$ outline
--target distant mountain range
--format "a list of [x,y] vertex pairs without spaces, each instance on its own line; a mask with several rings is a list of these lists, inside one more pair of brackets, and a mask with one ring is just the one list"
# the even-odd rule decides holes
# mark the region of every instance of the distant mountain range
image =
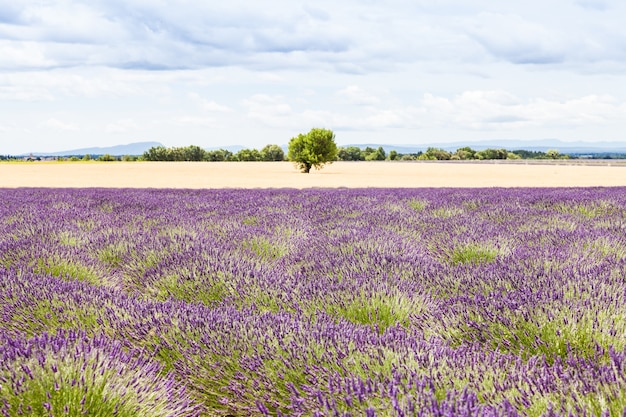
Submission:
[[[127,144],[108,147],[97,147],[83,148],[54,152],[33,152],[32,156],[82,156],[88,154],[92,156],[102,155],[123,156],[127,155],[132,156],[139,156],[153,147],[166,146],[159,142],[149,141],[145,142],[138,142]],[[231,145],[229,146],[205,148],[207,150],[211,150],[224,149],[234,153],[247,147],[239,145]],[[24,154],[23,156],[27,156],[31,154]]]
[[[429,147],[440,148],[449,151],[454,151],[467,146],[475,150],[496,149],[539,151],[544,152],[551,149],[557,150],[563,154],[573,154],[626,153],[626,142],[566,142],[554,139],[545,140],[514,140],[464,141],[445,143],[437,143],[409,145],[367,144],[342,144],[341,147],[355,146],[363,149],[367,147],[375,148],[382,147],[387,152],[394,150],[400,154],[416,153],[425,150]],[[107,154],[115,156],[130,155],[134,156],[141,155],[150,148],[164,145],[158,142],[137,142],[128,144],[108,147],[97,147],[85,148],[55,152],[33,152],[33,156],[47,156],[102,155]],[[224,149],[234,153],[247,147],[239,145],[206,148],[207,150]],[[287,150],[287,145],[282,145],[283,149]]]
[[152,147],[163,146],[160,142],[137,142],[129,144],[106,147],[98,147],[84,148],[64,151],[56,152],[33,152],[32,156],[80,156],[89,154],[90,155],[103,155],[107,154],[115,156],[122,156],[127,155],[134,156],[141,155],[146,151]]

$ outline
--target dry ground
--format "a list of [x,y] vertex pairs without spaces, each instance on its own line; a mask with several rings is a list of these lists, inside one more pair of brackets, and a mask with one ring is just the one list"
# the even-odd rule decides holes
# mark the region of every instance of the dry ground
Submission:
[[290,162],[97,162],[81,163],[36,162],[32,163],[0,163],[0,188],[27,187],[118,187],[141,188],[270,188],[351,187],[560,187],[587,186],[626,186],[626,166],[618,163],[589,164],[585,165],[488,162],[476,163],[432,162],[336,162],[310,174],[302,174]]

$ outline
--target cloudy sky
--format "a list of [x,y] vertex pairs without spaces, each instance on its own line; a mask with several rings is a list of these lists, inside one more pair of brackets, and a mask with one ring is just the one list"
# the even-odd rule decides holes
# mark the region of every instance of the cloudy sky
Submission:
[[626,3],[622,0],[539,0],[512,1],[490,0],[254,0],[0,0],[0,154],[51,151],[156,140],[167,146],[199,145],[207,148],[237,144],[259,148],[269,143],[286,144],[290,138],[315,126],[334,129],[338,144],[361,143],[415,144],[464,140],[556,138],[567,141],[626,141]]

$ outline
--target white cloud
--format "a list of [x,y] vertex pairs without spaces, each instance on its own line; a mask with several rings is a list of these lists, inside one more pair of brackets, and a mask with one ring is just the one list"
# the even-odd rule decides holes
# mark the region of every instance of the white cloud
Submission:
[[[279,3],[261,0],[253,4],[240,0],[223,3],[174,0],[167,2],[150,2],[142,0],[66,0],[52,3],[24,0],[5,9],[5,24],[0,24],[1,53],[11,60],[2,61],[13,68],[41,68],[90,65],[151,70],[239,66],[257,70],[290,68],[313,69],[365,74],[374,71],[387,71],[398,65],[415,62],[468,62],[480,60],[480,43],[490,55],[515,63],[540,63],[563,64],[572,56],[580,55],[579,63],[594,53],[594,62],[607,58],[624,63],[623,48],[625,32],[620,15],[624,6],[604,0],[578,0],[577,5],[562,1],[551,5],[532,0],[521,5],[505,2],[497,4],[483,0],[463,1],[456,0],[411,2],[390,0],[381,3],[350,0],[340,3],[324,0],[311,4]],[[590,8],[599,15],[586,13]]]
[[[12,134],[12,146],[43,150],[37,143],[44,137],[69,150],[79,139],[98,145],[149,138],[166,143],[197,143],[208,147],[234,143],[257,146],[318,126],[390,143],[430,138],[480,137],[484,135],[538,138],[564,136],[594,140],[600,136],[624,141],[626,90],[626,1],[612,0],[496,2],[488,0],[418,0],[285,2],[232,0],[228,2],[121,0],[0,1],[0,123]],[[206,134],[213,127],[224,128],[219,136]],[[90,135],[71,135],[78,128]]]
[[196,126],[213,128],[217,128],[222,126],[213,118],[207,117],[187,116],[183,116],[173,120],[174,124],[184,126]]
[[307,4],[303,6],[304,11],[312,18],[317,20],[326,21],[330,20],[331,16],[329,12],[326,10],[312,6],[308,4]]
[[92,4],[75,1],[47,2],[37,2],[22,0],[19,6],[14,8],[12,19],[8,25],[3,25],[2,32],[7,38],[26,40],[35,40],[45,42],[79,44],[106,43],[115,40],[123,39],[124,28],[119,26],[114,19],[107,19],[98,8],[94,8]]
[[22,86],[13,84],[11,85],[0,85],[0,101],[21,101],[25,102],[48,101],[53,100],[53,96],[50,92],[30,86]]
[[339,91],[337,95],[343,98],[351,104],[367,106],[375,105],[380,103],[380,99],[375,95],[360,87],[355,85],[351,85]]
[[576,3],[577,4],[583,8],[592,10],[601,11],[607,10],[609,7],[609,2],[606,0],[577,0]]
[[430,94],[425,95],[420,106],[413,111],[422,121],[421,126],[444,126],[452,124],[459,128],[486,130],[500,129],[509,130],[531,127],[549,127],[556,126],[573,127],[583,125],[609,123],[626,116],[626,102],[620,102],[613,97],[592,95],[561,101],[550,100],[538,97],[522,99],[504,91],[467,91],[453,98],[438,97]]
[[229,112],[233,110],[230,107],[221,105],[213,101],[204,100],[202,106],[203,109],[212,112]]
[[483,12],[467,20],[468,24],[466,31],[470,37],[478,42],[492,57],[512,63],[525,65],[530,64],[549,65],[553,68],[565,69],[573,71],[600,72],[606,71],[606,61],[615,63],[623,69],[626,64],[626,56],[623,51],[626,40],[626,28],[623,24],[626,13],[626,7],[620,3],[610,6],[608,2],[590,0],[577,3],[585,8],[579,8],[564,4],[559,6],[546,4],[546,10],[539,14],[529,7],[498,11]]
[[517,15],[496,13],[482,13],[476,20],[473,26],[468,30],[472,37],[485,47],[488,52],[497,58],[506,60],[516,64],[558,64],[565,60],[569,47],[559,31],[535,22],[529,21]]
[[21,5],[17,2],[7,1],[3,1],[0,5],[0,23],[8,24],[12,24],[20,22],[21,18],[20,16],[21,12]]
[[[97,68],[75,68],[48,70],[0,72],[0,99],[4,100],[27,101],[57,101],[67,97],[94,98],[110,98],[158,95],[168,90],[168,84],[177,79],[170,74],[139,71],[135,72],[127,72],[115,69],[95,67]],[[182,74],[179,78],[185,78]]]
[[[607,95],[589,95],[562,100],[547,99],[540,97],[521,97],[502,90],[472,90],[450,97],[441,96],[427,93],[415,104],[390,105],[380,101],[371,101],[372,105],[363,106],[357,101],[355,111],[343,113],[311,108],[302,110],[293,107],[285,96],[254,95],[241,103],[247,110],[248,117],[266,126],[296,129],[305,126],[322,126],[343,130],[353,130],[420,129],[454,129],[482,131],[501,131],[520,132],[526,129],[546,128],[570,128],[615,123],[626,118],[626,101]],[[347,88],[350,93],[361,89]]]
[[248,117],[261,123],[271,126],[281,126],[287,123],[291,125],[288,120],[293,118],[294,112],[291,106],[285,102],[285,98],[281,96],[274,96],[263,94],[257,94],[242,101],[243,107],[247,109],[247,113]]
[[208,100],[202,97],[196,93],[189,93],[188,97],[193,101],[202,109],[209,112],[232,112],[232,110],[229,106],[221,105],[212,100]]
[[44,126],[57,130],[64,131],[77,131],[81,129],[76,125],[71,123],[63,122],[55,118],[49,118],[44,124]]
[[275,128],[286,128],[290,130],[297,130],[308,129],[312,127],[337,128],[350,125],[351,119],[344,115],[326,110],[321,110],[313,108],[303,109],[294,109],[285,96],[274,96],[262,94],[257,94],[242,101],[242,105],[247,111],[247,116],[252,120],[265,126]]
[[105,132],[114,134],[131,132],[132,131],[136,131],[140,128],[139,124],[132,119],[121,119],[111,123],[107,124],[105,128]]
[[57,61],[46,56],[43,46],[39,43],[30,41],[13,41],[0,39],[0,55],[2,58],[0,61],[0,70],[28,69],[33,68],[47,68],[57,65]]

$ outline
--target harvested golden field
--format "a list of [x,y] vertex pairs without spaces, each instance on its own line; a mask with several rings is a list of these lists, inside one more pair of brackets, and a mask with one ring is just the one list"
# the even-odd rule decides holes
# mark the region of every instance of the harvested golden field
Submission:
[[233,188],[388,187],[564,187],[583,186],[626,186],[626,166],[623,161],[574,163],[498,162],[394,162],[337,162],[309,174],[300,173],[290,162],[109,162],[65,163],[58,162],[0,163],[0,187],[6,188],[23,187],[55,187],[160,188]]

